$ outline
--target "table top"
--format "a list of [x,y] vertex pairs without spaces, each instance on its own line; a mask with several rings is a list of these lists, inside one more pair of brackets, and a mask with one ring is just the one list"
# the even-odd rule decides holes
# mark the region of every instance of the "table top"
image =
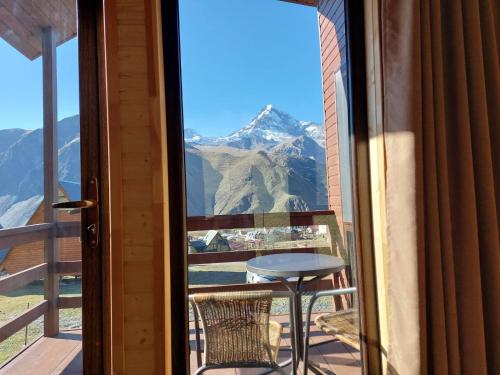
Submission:
[[320,254],[308,253],[282,253],[256,257],[248,261],[246,265],[248,271],[261,275],[281,277],[287,278],[292,277],[323,276],[341,271],[345,265],[343,260],[338,257]]

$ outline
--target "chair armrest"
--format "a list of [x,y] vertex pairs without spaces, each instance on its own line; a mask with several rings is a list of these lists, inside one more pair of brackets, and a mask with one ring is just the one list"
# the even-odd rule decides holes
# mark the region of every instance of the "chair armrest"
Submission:
[[329,296],[335,296],[347,294],[353,294],[357,292],[357,287],[351,287],[349,288],[345,288],[320,291],[313,294],[310,301],[308,306],[306,315],[304,345],[303,351],[304,355],[303,361],[304,363],[304,374],[307,374],[308,353],[310,333],[310,324],[312,312],[313,307],[318,298]]
[[309,303],[307,311],[306,320],[306,327],[307,329],[309,325],[313,307],[318,298],[329,296],[336,296],[346,294],[353,294],[357,292],[357,288],[355,287],[351,287],[349,288],[334,289],[330,290],[320,291],[313,294]]
[[314,293],[312,299],[311,297],[310,305],[316,301],[319,298],[327,296],[334,296],[346,294],[353,294],[357,292],[357,288],[355,287],[349,287],[351,288],[346,288],[336,289],[321,291]]

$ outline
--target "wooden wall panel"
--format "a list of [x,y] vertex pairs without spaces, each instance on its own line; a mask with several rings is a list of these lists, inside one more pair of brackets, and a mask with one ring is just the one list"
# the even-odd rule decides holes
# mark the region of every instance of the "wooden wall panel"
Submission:
[[[4,271],[10,274],[13,274],[40,264],[44,262],[44,241],[38,241],[12,247],[6,258],[0,265],[0,271]],[[81,260],[81,243],[79,237],[70,237],[66,238],[61,238],[57,239],[59,250],[58,260],[63,261],[76,261]],[[80,222],[80,215],[70,213],[64,210],[57,212],[57,220],[61,222]],[[37,224],[42,223],[44,218],[44,205],[42,204],[35,212],[26,225]]]
[[109,149],[111,244],[112,372],[119,374],[157,374],[170,373],[168,366],[168,333],[165,329],[165,296],[168,292],[165,275],[165,258],[168,254],[166,222],[168,203],[166,199],[166,145],[163,88],[162,79],[163,75],[159,0],[111,0],[105,2],[107,106],[110,145]]

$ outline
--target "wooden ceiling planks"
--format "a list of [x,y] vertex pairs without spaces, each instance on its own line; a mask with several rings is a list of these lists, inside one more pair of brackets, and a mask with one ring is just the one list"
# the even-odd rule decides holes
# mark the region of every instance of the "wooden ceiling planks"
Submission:
[[42,51],[41,32],[44,28],[51,27],[56,33],[56,44],[59,45],[75,37],[77,33],[76,4],[75,0],[47,0],[43,1],[29,0],[0,0],[0,37],[10,44],[26,57],[32,60],[40,56]]

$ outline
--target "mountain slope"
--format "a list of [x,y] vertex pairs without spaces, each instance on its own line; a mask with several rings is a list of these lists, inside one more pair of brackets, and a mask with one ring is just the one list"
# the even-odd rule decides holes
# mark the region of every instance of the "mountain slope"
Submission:
[[188,216],[273,212],[301,211],[327,209],[325,166],[308,157],[294,155],[278,154],[269,153],[263,150],[240,150],[214,146],[210,147],[206,146],[200,149],[192,147],[186,148],[186,158],[188,210]]
[[[3,223],[1,217],[16,204],[19,213],[22,207],[28,207],[35,197],[43,196],[43,129],[30,130],[10,129],[1,131],[2,140],[1,145],[3,151],[0,152],[0,200],[0,224],[7,228],[14,221],[12,211],[7,222]],[[59,170],[59,178],[80,183],[79,116],[72,116],[58,122]],[[22,212],[15,215],[22,215]],[[19,203],[24,202],[24,206]]]
[[0,130],[0,154],[2,153],[9,147],[19,139],[24,133],[28,132],[27,130],[21,129],[3,129],[5,130]]
[[[298,121],[288,114],[268,105],[246,126],[226,137],[212,138],[202,136],[192,129],[185,129],[186,145],[185,155],[186,169],[187,208],[189,216],[202,215],[296,211],[325,209],[327,205],[324,133],[322,126],[310,122]],[[40,200],[43,195],[43,138],[42,129],[31,130],[9,129],[0,132],[0,225],[7,227],[19,223]],[[74,116],[58,121],[59,180],[80,183],[80,155],[79,116]]]

